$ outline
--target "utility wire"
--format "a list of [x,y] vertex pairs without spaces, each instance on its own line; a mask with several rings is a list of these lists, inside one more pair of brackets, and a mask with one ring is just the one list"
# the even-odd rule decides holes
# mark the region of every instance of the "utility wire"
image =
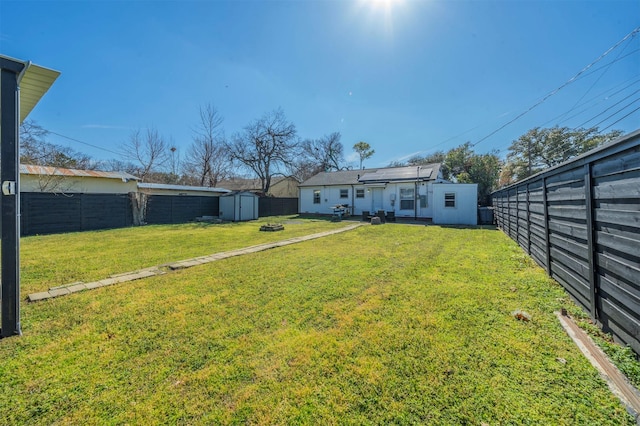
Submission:
[[638,107],[636,108],[627,114],[616,121],[612,123],[608,126],[600,130],[602,131],[606,130],[624,119],[628,117],[632,114],[640,110],[640,107]]
[[581,70],[566,82],[546,95],[540,100],[526,110],[504,124],[498,128],[471,145],[475,147],[477,145],[500,131],[543,103],[549,98],[557,93],[565,87],[572,83],[594,65],[601,60],[621,44],[630,38],[635,36],[640,31],[640,27],[637,27],[618,42],[602,54],[595,60]]
[[117,155],[122,157],[124,155],[123,154],[112,150],[89,143],[70,137],[53,131],[48,131],[48,133],[53,134],[58,136],[78,143],[97,149]]
[[[617,102],[607,108],[596,115],[583,122],[583,123],[575,127],[576,128],[580,128],[587,124],[588,123],[594,120],[608,111],[639,92],[640,92],[640,88],[634,92],[623,98]],[[632,103],[627,105],[628,106],[638,101],[640,98],[635,99]],[[626,106],[622,108],[626,108]],[[617,112],[613,114],[617,114]]]
[[596,79],[580,98],[576,101],[574,105],[569,111],[569,112],[579,104],[589,93],[609,70],[612,66],[624,52],[631,42],[631,40],[629,40],[626,45],[622,47],[615,59],[604,67],[604,70]]
[[[608,95],[594,104],[588,107],[581,110],[575,114],[571,116],[567,117],[562,121],[557,124],[561,124],[573,118],[574,118],[592,108],[603,102],[604,102],[636,84],[640,82],[639,78],[628,85]],[[571,112],[578,107],[588,104],[592,101],[599,98],[604,95],[606,95],[609,91],[614,89],[618,86],[625,83],[630,80],[625,80],[627,81],[621,83],[614,87],[603,92],[593,97],[579,105],[576,105],[567,111],[543,123],[540,127],[543,127],[559,119],[563,116]],[[631,78],[638,77],[635,76]]]
[[[637,98],[619,110],[615,112],[599,122],[595,125],[591,127],[591,129],[596,128],[601,124],[624,110],[628,107],[637,102],[640,100],[640,98]],[[608,128],[635,112],[638,108],[637,108],[630,113],[608,126],[606,127]]]

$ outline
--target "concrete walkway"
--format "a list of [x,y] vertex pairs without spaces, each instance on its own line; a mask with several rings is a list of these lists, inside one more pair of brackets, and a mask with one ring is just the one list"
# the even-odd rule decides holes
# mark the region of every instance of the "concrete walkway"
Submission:
[[262,251],[328,236],[352,230],[364,224],[362,223],[357,223],[335,230],[322,232],[299,237],[290,238],[285,240],[257,245],[238,249],[180,261],[111,276],[105,279],[89,283],[77,282],[62,286],[54,287],[45,292],[33,293],[28,295],[28,301],[33,302],[71,294],[86,290],[109,286],[115,284],[161,275],[173,270],[183,269],[216,261],[228,258]]

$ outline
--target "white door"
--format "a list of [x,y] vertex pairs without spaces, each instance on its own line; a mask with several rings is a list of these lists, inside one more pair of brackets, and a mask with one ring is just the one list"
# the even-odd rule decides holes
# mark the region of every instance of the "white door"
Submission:
[[371,210],[374,214],[377,210],[381,210],[384,209],[383,200],[383,188],[372,188],[372,203]]

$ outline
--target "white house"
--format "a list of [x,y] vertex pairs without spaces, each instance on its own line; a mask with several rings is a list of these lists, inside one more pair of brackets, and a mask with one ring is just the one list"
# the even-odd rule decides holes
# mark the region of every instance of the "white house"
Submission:
[[322,172],[310,178],[299,185],[299,213],[331,214],[335,205],[347,205],[351,214],[359,215],[367,211],[373,213],[383,209],[386,213],[392,212],[397,218],[428,219],[437,219],[439,224],[477,224],[477,184],[453,184],[443,180],[440,163],[427,164],[429,165],[342,171],[332,172]]

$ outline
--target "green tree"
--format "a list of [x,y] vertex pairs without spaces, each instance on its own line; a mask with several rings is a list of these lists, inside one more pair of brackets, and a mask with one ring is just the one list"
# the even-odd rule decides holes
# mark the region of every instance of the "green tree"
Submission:
[[556,127],[549,128],[534,128],[511,143],[507,157],[506,171],[501,178],[501,184],[507,184],[530,176],[548,168],[562,163],[605,143],[609,142],[620,136],[623,132],[616,130],[602,134],[596,128],[572,130],[566,127]]
[[478,184],[478,202],[482,205],[488,205],[492,190],[496,188],[502,163],[495,150],[486,154],[478,154],[474,152],[471,144],[468,142],[452,149],[446,153],[443,164],[443,178],[460,183],[474,183]]
[[360,163],[359,169],[363,169],[363,161],[371,157],[375,152],[367,142],[361,141],[354,144],[353,149],[359,155]]

